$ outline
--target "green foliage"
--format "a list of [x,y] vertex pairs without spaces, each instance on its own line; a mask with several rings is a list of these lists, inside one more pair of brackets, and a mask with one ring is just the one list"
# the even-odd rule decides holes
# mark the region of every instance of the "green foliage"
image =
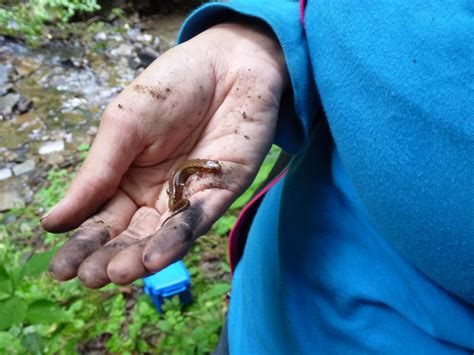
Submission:
[[266,157],[257,175],[251,185],[230,207],[227,213],[223,216],[213,225],[212,232],[218,235],[226,235],[232,228],[237,218],[237,215],[240,211],[250,200],[258,188],[265,180],[275,164],[281,150],[278,146],[273,146]]
[[278,157],[281,150],[277,146],[273,146],[263,163],[259,172],[254,180],[252,184],[230,207],[231,210],[240,209],[246,205],[253,195],[257,189],[265,180],[270,172],[276,161]]
[[48,186],[42,189],[36,193],[35,198],[38,204],[44,208],[49,209],[53,207],[64,195],[66,190],[67,183],[71,180],[73,176],[65,169],[59,170],[50,170],[48,173],[47,179],[49,183]]
[[[103,343],[107,353],[133,354],[142,353],[179,354],[205,354],[213,351],[217,343],[226,310],[225,295],[230,289],[226,237],[240,209],[266,177],[277,157],[278,150],[273,148],[251,187],[214,226],[210,234],[199,239],[184,260],[192,278],[193,303],[185,306],[181,305],[177,297],[165,301],[163,314],[157,313],[147,295],[142,292],[143,283],[140,279],[131,286],[121,287],[110,285],[98,290],[89,290],[81,286],[77,280],[61,283],[52,281],[46,272],[50,260],[57,248],[58,237],[42,231],[37,223],[39,215],[52,207],[63,196],[68,183],[74,175],[73,171],[62,169],[49,171],[46,186],[36,193],[32,205],[18,207],[1,216],[0,220],[15,219],[7,225],[0,223],[0,353],[23,354],[72,354],[84,351],[87,342],[96,339]],[[78,153],[85,153],[90,148],[86,145],[81,145],[77,147]]]
[[50,23],[54,23],[61,27],[65,24],[76,14],[97,11],[100,7],[95,0],[29,0],[25,2],[16,2],[4,4],[0,11],[0,33],[15,36],[25,37],[31,44],[35,44],[39,42],[44,31],[45,24]]

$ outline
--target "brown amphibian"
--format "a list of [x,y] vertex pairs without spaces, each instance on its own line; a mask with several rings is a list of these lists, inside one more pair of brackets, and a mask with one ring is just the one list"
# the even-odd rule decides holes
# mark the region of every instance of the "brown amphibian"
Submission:
[[217,173],[221,171],[221,166],[218,161],[202,159],[192,159],[183,162],[174,169],[168,181],[168,185],[167,192],[169,197],[168,204],[169,210],[173,213],[163,222],[162,226],[172,217],[188,208],[190,204],[189,200],[183,197],[184,186],[190,176],[196,173]]

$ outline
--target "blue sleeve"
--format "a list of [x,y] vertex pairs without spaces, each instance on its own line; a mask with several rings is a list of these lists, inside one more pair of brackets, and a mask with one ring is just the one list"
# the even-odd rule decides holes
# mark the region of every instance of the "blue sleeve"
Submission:
[[235,0],[229,3],[213,3],[207,4],[193,12],[185,22],[178,38],[179,43],[186,41],[199,33],[216,24],[224,22],[230,17],[238,14],[258,19],[269,25],[279,41],[283,51],[290,77],[292,89],[284,93],[281,102],[276,134],[275,143],[282,147],[287,152],[293,154],[297,153],[308,139],[312,122],[317,111],[320,107],[320,102],[314,85],[305,34],[299,16],[299,1],[280,0],[276,1],[261,0],[257,1]]

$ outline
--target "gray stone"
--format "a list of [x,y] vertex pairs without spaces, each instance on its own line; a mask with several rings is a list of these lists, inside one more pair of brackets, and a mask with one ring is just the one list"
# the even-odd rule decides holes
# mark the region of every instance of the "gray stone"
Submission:
[[21,96],[19,94],[11,93],[4,96],[0,97],[0,113],[4,113],[6,114],[11,113],[11,112],[13,108],[18,102],[19,101]]
[[40,147],[38,151],[40,155],[46,155],[64,150],[65,146],[63,140],[59,140],[55,141],[51,141],[46,143]]
[[23,199],[17,191],[13,190],[6,190],[6,189],[0,191],[0,211],[5,211],[11,209],[17,205],[22,203]]
[[29,159],[24,162],[20,164],[18,164],[13,167],[13,172],[15,176],[17,176],[28,173],[34,171],[36,164],[35,166],[35,162],[33,159]]
[[0,96],[6,95],[12,88],[13,90],[13,84],[9,82],[8,83],[2,84],[0,84]]
[[13,68],[11,64],[9,63],[5,64],[0,64],[0,85],[2,85],[8,82],[9,80],[9,75],[11,72]]
[[136,38],[137,41],[140,42],[147,44],[150,44],[152,42],[153,38],[153,36],[149,34],[145,33],[141,33],[143,34],[139,34]]
[[106,33],[102,32],[97,33],[94,37],[94,40],[97,41],[103,41],[107,40],[107,37]]
[[145,48],[138,53],[138,56],[143,66],[146,67],[151,64],[154,60],[158,58],[160,54],[152,49],[150,48]]
[[97,126],[90,126],[87,131],[87,135],[91,136],[95,136],[97,134],[98,128]]
[[137,40],[140,35],[140,30],[138,28],[134,28],[127,31],[127,36],[133,41],[137,41]]
[[23,97],[21,97],[17,104],[17,110],[18,112],[23,113],[28,112],[33,106],[33,102],[30,100],[28,100]]
[[118,48],[115,48],[110,51],[111,55],[115,57],[116,56],[131,56],[134,50],[133,46],[123,43],[124,44],[120,44]]
[[155,37],[153,41],[152,47],[156,50],[159,50],[160,45],[161,41],[159,37]]
[[7,168],[2,168],[4,169],[0,169],[0,180],[5,180],[11,177],[12,176],[12,172],[11,169]]
[[30,188],[26,188],[24,192],[24,196],[23,201],[24,199],[25,204],[29,204],[33,203],[34,199],[34,193]]

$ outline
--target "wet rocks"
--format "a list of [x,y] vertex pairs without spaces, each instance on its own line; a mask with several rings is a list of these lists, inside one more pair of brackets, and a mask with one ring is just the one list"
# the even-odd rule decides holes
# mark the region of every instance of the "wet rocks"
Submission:
[[18,176],[32,172],[33,172],[36,166],[36,164],[34,160],[33,159],[29,159],[24,162],[16,165],[12,169],[15,176]]
[[0,114],[4,117],[10,117],[13,112],[14,107],[17,105],[21,97],[19,94],[14,93],[10,93],[6,95],[1,97],[0,98]]
[[4,169],[0,169],[0,180],[5,180],[11,177],[12,177],[12,173],[11,169],[7,168],[2,168]]
[[13,66],[9,63],[5,63],[7,64],[0,64],[0,85],[2,85],[6,84],[9,80],[9,76],[13,69]]
[[23,179],[7,179],[9,180],[0,181],[0,212],[6,211],[15,207],[19,205],[27,204],[32,202],[34,193],[28,185]]
[[38,153],[41,155],[46,155],[62,151],[65,147],[64,142],[63,140],[57,140],[55,141],[51,141],[44,144],[39,148]]
[[[62,168],[76,165],[84,159],[84,154],[77,147],[81,144],[90,144],[97,131],[97,127],[101,113],[112,99],[118,93],[136,77],[137,73],[157,58],[168,41],[166,36],[162,36],[163,29],[168,27],[166,19],[152,20],[156,30],[144,31],[142,20],[138,18],[120,28],[106,24],[96,33],[78,30],[78,35],[58,37],[39,48],[32,49],[17,41],[0,37],[0,210],[6,210],[18,204],[31,202],[33,193],[43,186],[44,179],[49,169]],[[174,26],[168,37],[175,37],[178,26]]]
[[107,34],[104,32],[101,32],[97,33],[94,37],[94,41],[98,42],[102,41],[106,41],[107,39]]
[[60,62],[63,65],[75,68],[85,68],[89,66],[89,62],[87,58],[76,58],[73,57],[69,58],[61,59]]
[[26,76],[30,75],[35,71],[38,69],[41,64],[39,60],[33,59],[24,59],[14,58],[12,61],[16,74],[23,77]]
[[141,33],[137,36],[136,41],[140,42],[144,44],[148,44],[148,45],[152,43],[153,41],[153,36],[147,33]]
[[5,211],[11,209],[17,205],[22,203],[24,201],[22,197],[20,195],[18,191],[14,190],[4,189],[0,189],[0,212]]
[[29,111],[33,108],[33,102],[21,96],[18,102],[17,101],[17,106],[16,108],[18,113],[22,114]]
[[5,84],[0,84],[0,96],[4,96],[5,95],[12,90],[14,86],[13,85],[13,84],[9,82]]
[[111,50],[110,52],[111,56],[115,57],[120,56],[131,56],[134,51],[134,47],[132,45],[124,43],[123,43],[118,46],[118,47]]
[[147,47],[138,52],[138,57],[140,60],[141,64],[145,67],[146,67],[151,64],[154,60],[158,58],[160,54],[152,49]]

